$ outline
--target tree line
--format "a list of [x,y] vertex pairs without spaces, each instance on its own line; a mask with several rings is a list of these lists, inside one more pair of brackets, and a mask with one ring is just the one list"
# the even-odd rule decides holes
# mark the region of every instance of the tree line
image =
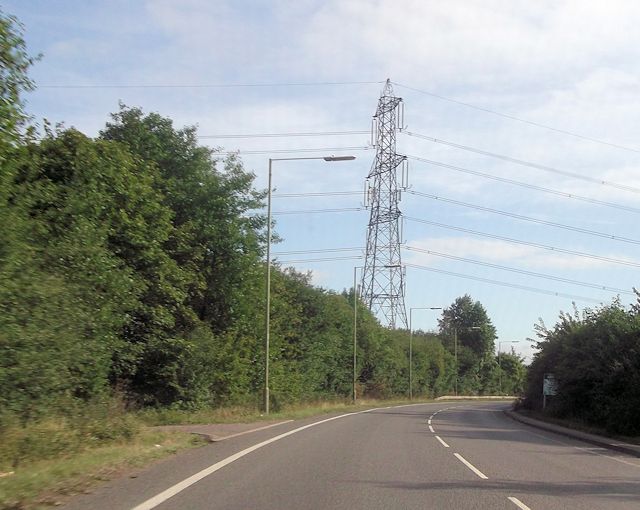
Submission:
[[[24,110],[22,95],[34,87],[27,74],[33,60],[28,56],[18,21],[0,13],[2,65],[0,69],[0,163],[0,416],[27,422],[81,403],[117,396],[130,406],[169,406],[190,408],[259,402],[263,379],[266,216],[262,213],[266,191],[254,188],[254,177],[235,156],[221,159],[212,149],[198,144],[195,127],[176,128],[168,117],[121,105],[95,139],[69,127],[45,125],[38,137]],[[272,278],[270,375],[273,406],[307,399],[349,397],[352,383],[353,288],[340,293],[312,286],[309,275],[276,265]],[[443,312],[439,334],[418,332],[414,336],[414,395],[431,396],[449,393],[489,393],[499,391],[496,380],[503,374],[504,392],[519,391],[524,375],[522,360],[514,353],[503,355],[499,368],[494,355],[495,329],[481,304],[464,295]],[[408,394],[408,331],[384,329],[362,303],[358,301],[358,393],[378,398]]]

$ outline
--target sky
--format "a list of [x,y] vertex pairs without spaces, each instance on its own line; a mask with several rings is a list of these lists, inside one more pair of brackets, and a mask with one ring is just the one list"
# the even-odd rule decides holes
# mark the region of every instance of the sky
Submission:
[[[176,127],[197,125],[201,143],[222,151],[238,151],[246,169],[256,174],[256,187],[266,189],[268,158],[355,155],[355,161],[331,163],[319,160],[273,162],[274,212],[347,209],[339,212],[275,214],[277,233],[283,240],[272,249],[283,265],[312,272],[314,284],[337,291],[352,287],[354,267],[360,266],[369,215],[361,192],[375,156],[370,134],[372,118],[385,81],[391,79],[394,94],[404,100],[404,126],[397,136],[397,152],[409,157],[409,187],[401,196],[407,308],[447,307],[465,293],[483,304],[496,328],[503,352],[512,347],[529,361],[538,320],[552,328],[560,312],[599,306],[618,297],[623,304],[632,303],[639,268],[640,144],[638,140],[640,36],[640,3],[634,1],[406,0],[243,1],[209,0],[4,0],[2,9],[22,21],[29,52],[43,56],[30,72],[38,88],[27,96],[27,109],[37,124],[63,122],[95,137],[121,102],[173,118]],[[412,310],[413,329],[437,329],[438,311]],[[348,193],[290,197],[277,195],[352,192]],[[318,258],[342,259],[310,263]]]

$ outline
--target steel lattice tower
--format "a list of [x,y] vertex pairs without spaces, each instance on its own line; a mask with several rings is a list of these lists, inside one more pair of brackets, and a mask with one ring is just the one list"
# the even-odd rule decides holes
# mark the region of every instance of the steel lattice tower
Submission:
[[[362,299],[383,324],[391,328],[408,328],[404,298],[405,288],[404,282],[405,272],[401,262],[400,242],[401,212],[398,205],[400,198],[400,191],[406,187],[404,181],[406,162],[406,157],[396,154],[396,138],[397,130],[402,128],[402,98],[394,97],[390,81],[388,79],[378,103],[374,119],[373,139],[376,146],[376,158],[367,179],[366,199],[370,212],[367,237],[365,265],[362,278]],[[398,186],[398,170],[401,166],[401,184]]]

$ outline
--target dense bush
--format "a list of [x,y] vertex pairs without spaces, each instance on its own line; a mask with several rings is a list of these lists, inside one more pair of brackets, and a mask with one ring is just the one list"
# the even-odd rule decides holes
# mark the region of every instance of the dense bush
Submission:
[[640,434],[640,310],[637,305],[627,309],[615,301],[609,305],[570,314],[562,313],[557,324],[551,329],[538,325],[539,351],[535,356],[529,372],[526,393],[527,404],[533,408],[542,408],[542,381],[545,373],[553,373],[559,386],[557,395],[549,398],[548,412],[559,417],[569,418],[605,429],[612,433],[631,435]]

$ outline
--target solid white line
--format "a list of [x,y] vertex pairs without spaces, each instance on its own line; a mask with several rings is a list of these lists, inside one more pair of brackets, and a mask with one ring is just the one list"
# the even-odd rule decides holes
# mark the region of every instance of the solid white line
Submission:
[[430,432],[434,433],[435,432],[432,426],[430,424],[429,427]]
[[440,436],[436,435],[435,437],[445,448],[449,448],[449,446],[445,441],[440,438]]
[[456,453],[453,454],[464,464],[478,476],[482,479],[487,479],[489,478],[485,475],[474,466],[465,459],[460,454]]
[[[367,413],[382,409],[380,408],[375,408],[362,411],[348,413],[332,417],[297,428],[269,439],[245,449],[200,471],[151,498],[136,506],[131,510],[151,510],[182,491],[206,477],[241,458],[263,447],[306,429],[335,420],[351,416]],[[416,405],[425,405],[424,404],[410,404],[411,406]],[[408,407],[409,405],[396,406],[399,407]]]
[[523,503],[518,499],[514,497],[508,497],[507,499],[513,503],[517,506],[522,510],[531,510],[530,507],[529,507]]
[[227,436],[217,437],[214,439],[212,439],[212,442],[220,442],[229,439],[237,437],[251,433],[268,429],[282,424],[289,423],[293,421],[292,419],[276,423],[253,429],[248,430],[241,432],[233,434]]

